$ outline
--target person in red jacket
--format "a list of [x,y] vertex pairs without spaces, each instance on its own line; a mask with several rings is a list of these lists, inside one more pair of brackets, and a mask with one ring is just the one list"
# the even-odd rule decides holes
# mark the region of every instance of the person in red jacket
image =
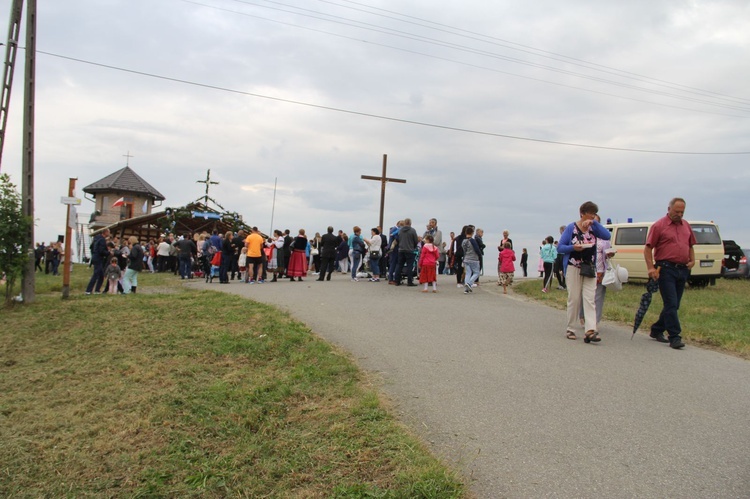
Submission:
[[418,263],[420,268],[419,281],[424,286],[422,292],[428,292],[428,284],[432,283],[432,289],[433,293],[437,293],[437,286],[436,267],[439,257],[439,250],[434,244],[434,237],[428,234],[424,236],[425,243],[421,250]]
[[512,286],[515,269],[514,262],[516,258],[515,254],[512,248],[512,244],[509,240],[503,243],[503,248],[498,257],[498,284],[503,286],[503,294],[507,294],[507,287]]

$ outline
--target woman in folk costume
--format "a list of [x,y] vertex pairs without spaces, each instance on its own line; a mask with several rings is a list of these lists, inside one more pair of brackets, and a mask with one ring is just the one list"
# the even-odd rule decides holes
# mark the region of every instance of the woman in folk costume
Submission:
[[298,281],[302,281],[302,277],[307,277],[307,260],[306,251],[308,244],[304,229],[300,229],[298,235],[292,243],[292,253],[290,259],[289,266],[287,270],[287,275],[290,279],[290,281],[295,281],[296,277]]
[[267,270],[273,273],[273,279],[269,282],[277,282],[277,278],[279,274],[283,274],[284,268],[280,264],[283,260],[283,256],[284,238],[283,233],[279,230],[274,230],[274,239],[265,243],[267,251]]

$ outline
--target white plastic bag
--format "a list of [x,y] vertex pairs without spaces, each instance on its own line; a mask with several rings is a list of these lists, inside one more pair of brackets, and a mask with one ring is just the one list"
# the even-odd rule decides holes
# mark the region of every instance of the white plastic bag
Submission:
[[[622,288],[622,283],[627,281],[627,270],[619,266],[619,264],[614,266],[611,263],[607,262],[607,267],[602,280],[602,284],[609,289],[616,291],[620,291]],[[624,280],[622,279],[624,275]]]

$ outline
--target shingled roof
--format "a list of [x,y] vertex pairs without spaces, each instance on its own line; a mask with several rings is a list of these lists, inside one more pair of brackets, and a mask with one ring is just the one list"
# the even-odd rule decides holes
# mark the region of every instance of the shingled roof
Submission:
[[117,191],[141,194],[148,194],[158,201],[162,201],[166,198],[157,190],[137,174],[128,166],[107,176],[83,188],[84,192],[95,195],[99,192],[106,192]]

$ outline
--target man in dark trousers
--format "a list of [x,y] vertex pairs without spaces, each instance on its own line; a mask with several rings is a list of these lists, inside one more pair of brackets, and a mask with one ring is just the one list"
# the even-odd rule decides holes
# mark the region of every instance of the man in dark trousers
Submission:
[[395,278],[395,286],[401,286],[400,280],[403,267],[406,265],[407,286],[418,286],[413,281],[414,276],[415,252],[419,239],[416,231],[411,225],[411,219],[407,217],[404,221],[404,226],[399,230],[398,241],[399,239],[398,250],[398,260]]
[[110,234],[110,230],[105,227],[101,233],[97,234],[91,244],[91,264],[93,271],[92,276],[87,286],[85,294],[89,295],[93,292],[99,295],[104,279],[104,270],[109,263],[108,260],[110,253],[107,244],[107,239]]
[[[247,233],[244,229],[240,229],[237,233],[233,240],[232,244],[234,248],[235,252],[233,256],[232,261],[230,268],[230,274],[231,280],[235,280],[235,274],[237,275],[237,279],[241,279],[241,274],[239,268],[239,257],[242,249],[245,245],[245,241],[247,237]],[[263,276],[264,281],[266,276]]]
[[197,246],[191,237],[189,233],[185,233],[182,239],[174,242],[173,246],[178,249],[179,271],[181,279],[191,279],[192,277],[191,258],[197,258]]
[[283,250],[284,266],[285,272],[288,268],[292,251],[292,244],[295,239],[291,237],[289,228],[284,231],[284,245]]
[[336,236],[333,234],[334,228],[330,225],[327,229],[327,233],[321,237],[320,246],[320,265],[318,281],[323,281],[325,275],[325,280],[330,281],[334,268],[334,264],[336,257],[336,250],[341,242],[341,238]]
[[[556,278],[558,282],[558,290],[567,290],[567,287],[565,278],[565,274],[563,266],[564,255],[558,252],[557,257],[554,263],[553,267],[553,271]],[[566,227],[561,225],[560,230],[560,234],[562,234]],[[554,243],[557,245],[557,242]]]
[[[663,308],[657,321],[651,327],[650,337],[658,342],[669,343],[672,349],[682,349],[685,345],[681,339],[681,327],[678,315],[681,299],[691,270],[695,263],[694,247],[696,239],[691,227],[683,218],[686,204],[683,198],[673,198],[670,202],[666,216],[656,221],[649,230],[644,251],[644,256],[648,270],[649,278],[658,280],[660,293],[663,301]],[[668,339],[664,337],[664,332],[668,332]]]

